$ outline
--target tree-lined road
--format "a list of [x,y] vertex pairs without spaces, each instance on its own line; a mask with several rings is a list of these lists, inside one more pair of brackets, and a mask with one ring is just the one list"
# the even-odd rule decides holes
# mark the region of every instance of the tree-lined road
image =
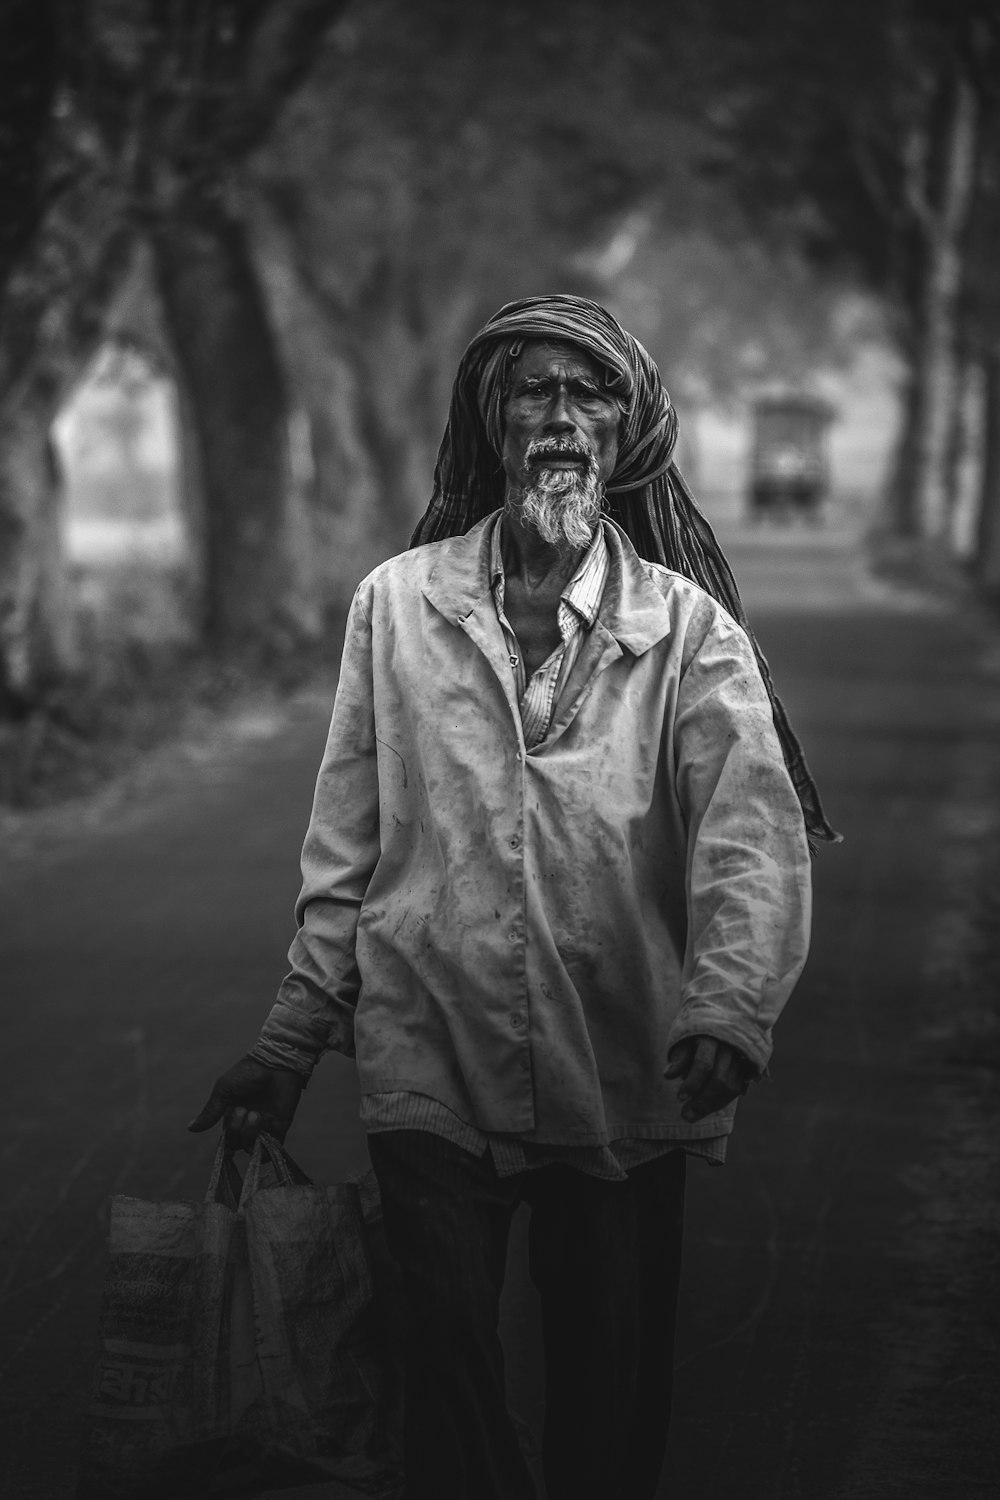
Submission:
[[[993,1500],[997,1492],[997,1180],[1000,1101],[1000,854],[1000,632],[948,610],[900,602],[865,579],[848,536],[734,536],[735,562],[767,655],[845,845],[818,854],[814,956],[779,1030],[773,1082],[747,1099],[726,1170],[693,1169],[675,1424],[663,1496],[695,1500]],[[262,715],[140,777],[99,816],[62,818],[42,837],[13,840],[0,872],[0,958],[5,1018],[2,1158],[7,1206],[0,1235],[0,1492],[6,1500],[60,1500],[70,1494],[91,1366],[103,1260],[103,1203],[112,1191],[161,1198],[202,1194],[214,1143],[183,1132],[216,1072],[250,1042],[283,971],[302,839],[327,710],[304,699],[283,722]],[[290,1144],[310,1173],[329,1181],[365,1164],[350,1065],[329,1057],[306,1097]],[[517,1400],[531,1408],[538,1380],[517,1308],[510,1308],[512,1383]]]

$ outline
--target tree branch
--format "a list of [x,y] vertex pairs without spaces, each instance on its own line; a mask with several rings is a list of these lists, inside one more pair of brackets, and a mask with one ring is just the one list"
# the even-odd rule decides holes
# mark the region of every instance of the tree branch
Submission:
[[277,0],[262,9],[247,55],[239,90],[232,93],[223,110],[219,123],[218,147],[229,161],[246,156],[266,139],[282,107],[314,67],[320,42],[346,9],[348,0]]

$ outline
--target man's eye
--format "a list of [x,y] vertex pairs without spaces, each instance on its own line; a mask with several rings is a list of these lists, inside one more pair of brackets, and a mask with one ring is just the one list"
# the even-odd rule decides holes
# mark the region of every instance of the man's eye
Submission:
[[[609,398],[602,392],[594,388],[571,388],[569,392],[570,400],[590,408],[597,407],[607,404]],[[520,386],[514,393],[514,398],[526,401],[548,401],[551,396],[551,388],[543,383]]]

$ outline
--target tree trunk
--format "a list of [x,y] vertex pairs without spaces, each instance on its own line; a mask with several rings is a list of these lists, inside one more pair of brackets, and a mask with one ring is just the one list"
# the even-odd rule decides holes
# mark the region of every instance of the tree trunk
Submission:
[[[900,419],[892,453],[892,465],[887,487],[886,517],[889,531],[901,537],[914,537],[919,534],[914,499],[916,494],[917,444],[916,429],[920,411],[917,395],[917,386],[914,355],[909,351],[904,352],[906,371],[900,392]],[[905,350],[906,339],[900,339],[901,353]]]
[[1000,346],[987,352],[984,366],[983,459],[974,569],[980,584],[987,593],[1000,596]]
[[165,317],[197,442],[197,466],[204,509],[203,622],[207,641],[222,651],[284,649],[320,633],[321,621],[308,571],[309,544],[301,535],[288,433],[289,407],[284,376],[244,226],[215,205],[200,204],[195,214],[181,209],[157,226],[152,241]]
[[970,452],[970,406],[973,400],[973,382],[975,367],[967,349],[958,345],[955,349],[955,400],[952,406],[952,424],[946,441],[943,468],[945,487],[946,533],[956,547],[960,542],[967,492],[966,475]]
[[57,458],[49,433],[52,412],[47,402],[22,400],[16,408],[0,412],[0,718],[19,716],[32,710],[44,697],[47,687],[78,665],[68,573],[64,562],[61,531],[63,491]]
[[428,433],[420,429],[416,395],[409,381],[386,381],[379,387],[379,365],[368,357],[358,362],[357,397],[357,420],[380,497],[379,528],[393,548],[404,548],[430,494],[433,461],[428,454]]
[[940,185],[933,208],[930,193],[922,192],[923,261],[913,373],[913,403],[904,426],[903,442],[913,446],[899,466],[900,487],[897,499],[897,517],[903,533],[936,540],[945,536],[950,516],[948,485],[949,449],[956,420],[960,386],[956,339],[963,270],[963,240],[973,201],[979,104],[971,80],[960,74],[956,77],[946,129]]

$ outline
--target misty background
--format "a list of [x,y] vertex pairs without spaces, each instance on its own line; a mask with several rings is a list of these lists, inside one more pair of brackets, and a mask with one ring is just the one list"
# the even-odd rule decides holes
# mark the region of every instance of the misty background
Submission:
[[133,701],[186,692],[178,661],[237,662],[265,675],[332,639],[358,578],[405,543],[426,502],[455,365],[468,338],[502,302],[544,290],[575,291],[602,300],[655,355],[680,415],[679,464],[720,530],[749,513],[755,402],[763,395],[813,395],[829,402],[827,497],[820,516],[897,573],[959,570],[989,595],[1000,590],[1000,327],[994,232],[998,217],[997,12],[986,0],[814,0],[675,0],[663,5],[461,0],[192,0],[177,4],[7,0],[3,10],[0,257],[0,796],[28,802],[80,754],[80,738],[159,732]]

